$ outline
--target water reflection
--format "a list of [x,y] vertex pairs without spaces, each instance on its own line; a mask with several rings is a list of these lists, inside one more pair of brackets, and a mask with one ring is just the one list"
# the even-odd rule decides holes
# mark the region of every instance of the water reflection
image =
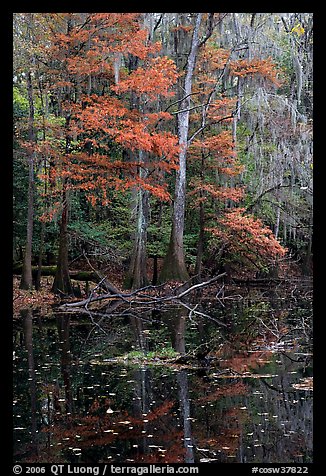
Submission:
[[[33,317],[31,310],[22,311],[21,323],[16,323],[14,373],[15,461],[20,462],[126,462],[197,463],[201,461],[216,462],[268,462],[299,463],[310,462],[312,457],[312,392],[293,385],[312,375],[311,350],[291,332],[290,323],[296,316],[284,314],[284,307],[259,309],[251,304],[245,307],[229,306],[224,320],[231,319],[237,334],[198,317],[189,319],[188,310],[173,308],[163,313],[136,315],[94,320],[83,318],[75,319],[63,312],[46,323]],[[184,357],[180,362],[153,355],[149,361],[145,356],[162,347],[170,346]],[[259,332],[252,332],[252,315],[255,308],[265,320]],[[287,325],[287,340],[280,348],[274,333]],[[145,358],[136,360],[121,357],[132,349],[138,350]],[[204,343],[206,360],[199,355]],[[283,321],[273,328],[275,316]]]
[[191,421],[190,405],[188,387],[188,379],[187,374],[185,370],[182,370],[177,373],[177,377],[176,377],[179,388],[179,397],[180,407],[183,424],[184,440],[184,444],[186,451],[184,462],[188,463],[194,463],[194,454],[193,447],[194,447],[191,428]]
[[65,400],[65,413],[70,415],[73,411],[73,397],[71,385],[71,357],[69,333],[70,329],[70,315],[64,315],[57,318],[59,345],[60,356],[61,372],[64,384]]
[[34,359],[33,344],[33,321],[32,312],[30,308],[21,310],[22,321],[23,323],[24,338],[24,342],[27,353],[28,379],[28,383],[30,399],[30,413],[31,423],[30,427],[31,439],[31,450],[37,453],[36,435],[37,429],[37,424],[36,420],[37,416],[37,398],[36,394],[37,390],[36,383],[36,376]]

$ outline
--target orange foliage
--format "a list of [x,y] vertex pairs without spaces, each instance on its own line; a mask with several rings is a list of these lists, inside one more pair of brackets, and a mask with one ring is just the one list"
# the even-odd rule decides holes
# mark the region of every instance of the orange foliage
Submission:
[[234,158],[236,155],[232,139],[232,135],[230,131],[225,130],[216,135],[209,136],[203,139],[195,139],[189,150],[194,153],[200,151],[209,152],[210,155],[217,159],[221,158],[225,159],[230,158]]
[[268,228],[264,226],[261,220],[245,213],[245,209],[240,208],[236,209],[231,209],[226,211],[223,217],[219,219],[219,228],[210,228],[208,229],[213,235],[218,237],[222,242],[227,244],[228,252],[239,253],[250,261],[255,261],[258,257],[262,259],[278,258],[284,256],[286,250],[278,241],[274,236],[272,231]]
[[[244,191],[243,187],[236,186],[230,178],[237,177],[244,169],[237,156],[232,132],[226,129],[228,123],[232,121],[236,106],[236,98],[226,98],[221,95],[212,101],[208,102],[205,131],[193,141],[189,148],[189,155],[195,167],[199,167],[200,172],[198,176],[190,181],[191,191],[188,195],[194,197],[193,202],[195,206],[206,202],[211,205],[214,200],[218,202],[240,202],[244,197]],[[209,218],[212,223],[204,229],[209,232],[225,245],[225,253],[230,257],[239,255],[246,264],[260,262],[278,258],[284,255],[286,251],[275,238],[271,230],[264,226],[262,221],[244,213],[245,209],[237,208],[225,209],[222,204],[218,208],[218,215],[206,214],[206,222]],[[228,64],[230,75],[239,77],[260,76],[271,82],[276,86],[280,85],[278,70],[270,58],[262,60],[255,58],[251,60],[230,60],[230,52],[208,44],[201,51],[197,65],[198,81],[196,91],[201,94],[201,99],[212,92],[210,83],[216,81],[216,73]],[[221,130],[217,133],[214,124],[221,123]],[[196,112],[195,120],[201,121],[201,113]],[[223,176],[223,180],[219,184],[219,176]]]
[[158,57],[150,59],[146,66],[137,68],[127,78],[111,89],[119,93],[126,92],[132,90],[138,94],[146,94],[151,99],[155,99],[160,95],[167,97],[175,94],[169,90],[177,80],[178,77],[175,62],[167,57]]
[[[193,180],[191,183],[194,189],[188,194],[189,196],[197,194],[201,191],[201,197],[196,199],[196,203],[199,203],[199,201],[206,201],[210,197],[212,197],[222,201],[228,200],[232,200],[234,202],[238,202],[243,198],[244,192],[243,188],[237,187],[219,187],[214,184],[204,183],[197,181]],[[207,194],[203,194],[204,191]]]
[[280,72],[276,67],[274,63],[271,58],[263,59],[253,58],[252,60],[244,59],[240,60],[230,61],[230,74],[234,76],[240,77],[244,77],[254,75],[258,75],[263,77],[275,85],[280,87],[281,83],[279,78]]
[[217,70],[223,69],[227,63],[230,57],[230,51],[222,48],[216,48],[214,45],[206,44],[204,48],[201,49],[197,68],[199,73],[204,69],[214,72]]
[[[47,124],[47,139],[35,152],[47,157],[52,164],[49,170],[41,170],[40,177],[44,180],[51,179],[53,186],[49,192],[53,200],[60,192],[60,181],[64,181],[66,190],[79,189],[87,192],[87,200],[94,206],[99,200],[103,205],[108,203],[107,190],[111,188],[124,190],[133,187],[145,189],[162,200],[169,200],[169,195],[163,182],[164,172],[170,172],[177,168],[178,140],[172,133],[155,129],[158,122],[173,118],[169,113],[157,110],[146,113],[145,101],[170,96],[178,76],[175,64],[170,58],[158,56],[162,45],[148,41],[148,31],[141,26],[141,15],[137,13],[94,13],[88,14],[86,23],[83,14],[71,13],[61,15],[61,22],[53,30],[51,38],[52,44],[47,51],[52,94],[60,101],[60,114],[66,118],[65,123]],[[139,58],[138,67],[128,72],[125,67],[116,86],[113,71],[118,57],[122,67],[127,62],[129,54]],[[137,105],[131,106],[128,95],[132,93],[140,96]],[[150,173],[139,175],[140,168],[146,168]],[[121,150],[129,151],[127,161]],[[54,212],[47,216],[53,218]]]

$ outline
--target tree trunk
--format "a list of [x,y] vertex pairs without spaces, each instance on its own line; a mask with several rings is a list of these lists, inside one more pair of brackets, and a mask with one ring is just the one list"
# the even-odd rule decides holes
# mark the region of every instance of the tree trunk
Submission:
[[191,48],[187,61],[186,74],[183,88],[184,94],[184,98],[181,102],[180,107],[181,112],[177,116],[179,145],[180,145],[179,162],[179,168],[176,174],[175,196],[173,208],[172,225],[169,247],[163,265],[160,277],[160,282],[173,279],[183,281],[190,279],[185,264],[183,241],[184,232],[185,210],[186,186],[186,163],[187,147],[189,124],[189,116],[190,96],[192,88],[192,82],[199,42],[199,30],[202,14],[198,13],[192,39]]
[[[33,230],[34,208],[34,152],[29,149],[28,156],[29,179],[28,184],[28,199],[27,222],[26,243],[23,263],[23,267],[20,285],[21,289],[32,289],[32,247]],[[28,137],[31,144],[35,142],[34,119],[34,113],[33,90],[31,74],[30,70],[27,75],[27,86],[29,106],[29,124]]]
[[[201,189],[199,193],[200,198],[199,211],[199,233],[197,247],[197,251],[195,269],[195,276],[198,275],[196,279],[197,283],[201,281],[202,265],[204,246],[204,234],[205,218],[204,205],[203,200],[204,194]],[[203,182],[204,179],[205,155],[202,150],[200,177]]]
[[68,212],[67,193],[65,189],[65,185],[64,183],[63,200],[63,207],[60,228],[59,249],[58,256],[56,273],[52,289],[53,292],[57,294],[68,295],[73,295],[73,290],[69,274],[68,255],[68,232],[67,228],[68,220]]
[[158,255],[153,255],[153,272],[152,281],[152,285],[157,285],[158,281]]
[[[44,104],[43,89],[41,77],[38,64],[37,73],[38,85],[41,103],[42,125],[42,130],[43,140],[45,143],[46,137],[46,125],[45,120],[48,113],[47,96]],[[38,291],[41,287],[42,263],[42,261],[44,250],[45,228],[45,223],[43,220],[41,223],[40,242],[38,260],[38,270],[36,278],[35,287]],[[44,196],[47,197],[47,180],[45,177],[44,184]],[[45,212],[47,208],[47,198],[45,198],[44,207]],[[46,170],[47,161],[45,157],[44,160],[44,170]]]
[[[52,289],[53,292],[57,294],[74,296],[74,295],[69,273],[68,248],[68,201],[66,184],[66,180],[63,178],[62,195],[62,213],[60,227],[59,248],[56,273]],[[70,120],[70,116],[69,113],[66,117],[66,121],[65,125],[66,131],[65,154],[68,155],[70,150],[70,146],[71,138],[68,132]],[[68,32],[70,27],[68,23]]]
[[[149,220],[149,195],[148,191],[140,189],[136,193],[136,227],[134,238],[134,246],[128,274],[125,283],[126,287],[133,289],[137,289],[148,284],[147,271],[147,254],[146,250],[147,246],[147,232]],[[143,151],[139,150],[139,162],[140,164],[144,162]],[[147,173],[141,166],[139,174],[141,178],[145,177]]]
[[197,247],[197,252],[195,268],[195,275],[198,275],[197,280],[199,283],[201,279],[202,269],[202,265],[204,246],[204,208],[203,202],[200,202],[199,209],[199,233]]
[[135,235],[135,242],[129,271],[126,282],[129,288],[133,289],[137,289],[148,284],[147,271],[147,255],[146,251],[147,241],[147,233],[149,213],[149,196],[147,191],[139,190],[137,194],[137,229]]
[[38,262],[38,266],[35,284],[35,288],[36,290],[40,290],[41,286],[42,264],[43,252],[44,247],[45,229],[45,225],[44,221],[42,221],[41,226],[40,240],[39,251]]

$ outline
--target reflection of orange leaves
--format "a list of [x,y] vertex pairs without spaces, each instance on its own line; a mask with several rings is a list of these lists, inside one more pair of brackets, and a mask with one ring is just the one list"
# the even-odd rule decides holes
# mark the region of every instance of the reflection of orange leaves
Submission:
[[147,414],[146,418],[150,421],[152,421],[160,417],[169,413],[171,409],[175,404],[175,402],[173,401],[166,400],[166,401],[162,403],[162,404],[151,411]]
[[237,451],[239,444],[239,439],[241,432],[241,426],[236,420],[230,421],[232,422],[227,423],[217,432],[215,432],[214,437],[207,440],[206,437],[197,438],[197,446],[206,448],[211,450],[220,451],[228,455],[233,455]]
[[208,395],[201,397],[195,401],[198,403],[201,403],[215,401],[223,397],[227,397],[239,395],[245,395],[247,392],[247,387],[243,382],[239,381],[240,382],[233,383],[229,385],[224,385],[218,388],[212,392]]
[[216,439],[216,445],[215,447],[221,450],[228,455],[233,455],[237,450],[239,445],[239,441],[240,431],[236,429],[225,429],[222,434],[218,437]]
[[247,372],[253,369],[259,368],[265,365],[268,360],[272,354],[268,351],[261,352],[260,350],[256,352],[241,352],[221,362],[221,367],[226,368],[230,368],[235,371],[240,373]]
[[95,413],[99,410],[100,406],[99,402],[97,398],[95,398],[89,410],[90,413]]
[[177,431],[173,430],[166,433],[159,435],[159,439],[156,444],[159,448],[149,448],[146,450],[152,452],[147,454],[141,453],[134,457],[135,462],[140,463],[165,463],[163,464],[172,463],[183,463],[185,459],[186,449],[183,444],[183,438],[184,434],[183,431]]

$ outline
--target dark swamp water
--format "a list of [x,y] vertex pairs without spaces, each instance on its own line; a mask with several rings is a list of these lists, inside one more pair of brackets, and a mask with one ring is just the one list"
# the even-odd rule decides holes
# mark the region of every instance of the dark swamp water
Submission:
[[288,293],[255,289],[240,297],[223,301],[213,300],[196,308],[197,312],[208,313],[218,321],[193,313],[181,306],[170,306],[160,311],[139,311],[105,316],[58,312],[44,317],[36,310],[24,310],[14,324],[14,403],[14,462],[89,463],[197,463],[201,462],[224,463],[312,463],[312,305],[310,292]]

